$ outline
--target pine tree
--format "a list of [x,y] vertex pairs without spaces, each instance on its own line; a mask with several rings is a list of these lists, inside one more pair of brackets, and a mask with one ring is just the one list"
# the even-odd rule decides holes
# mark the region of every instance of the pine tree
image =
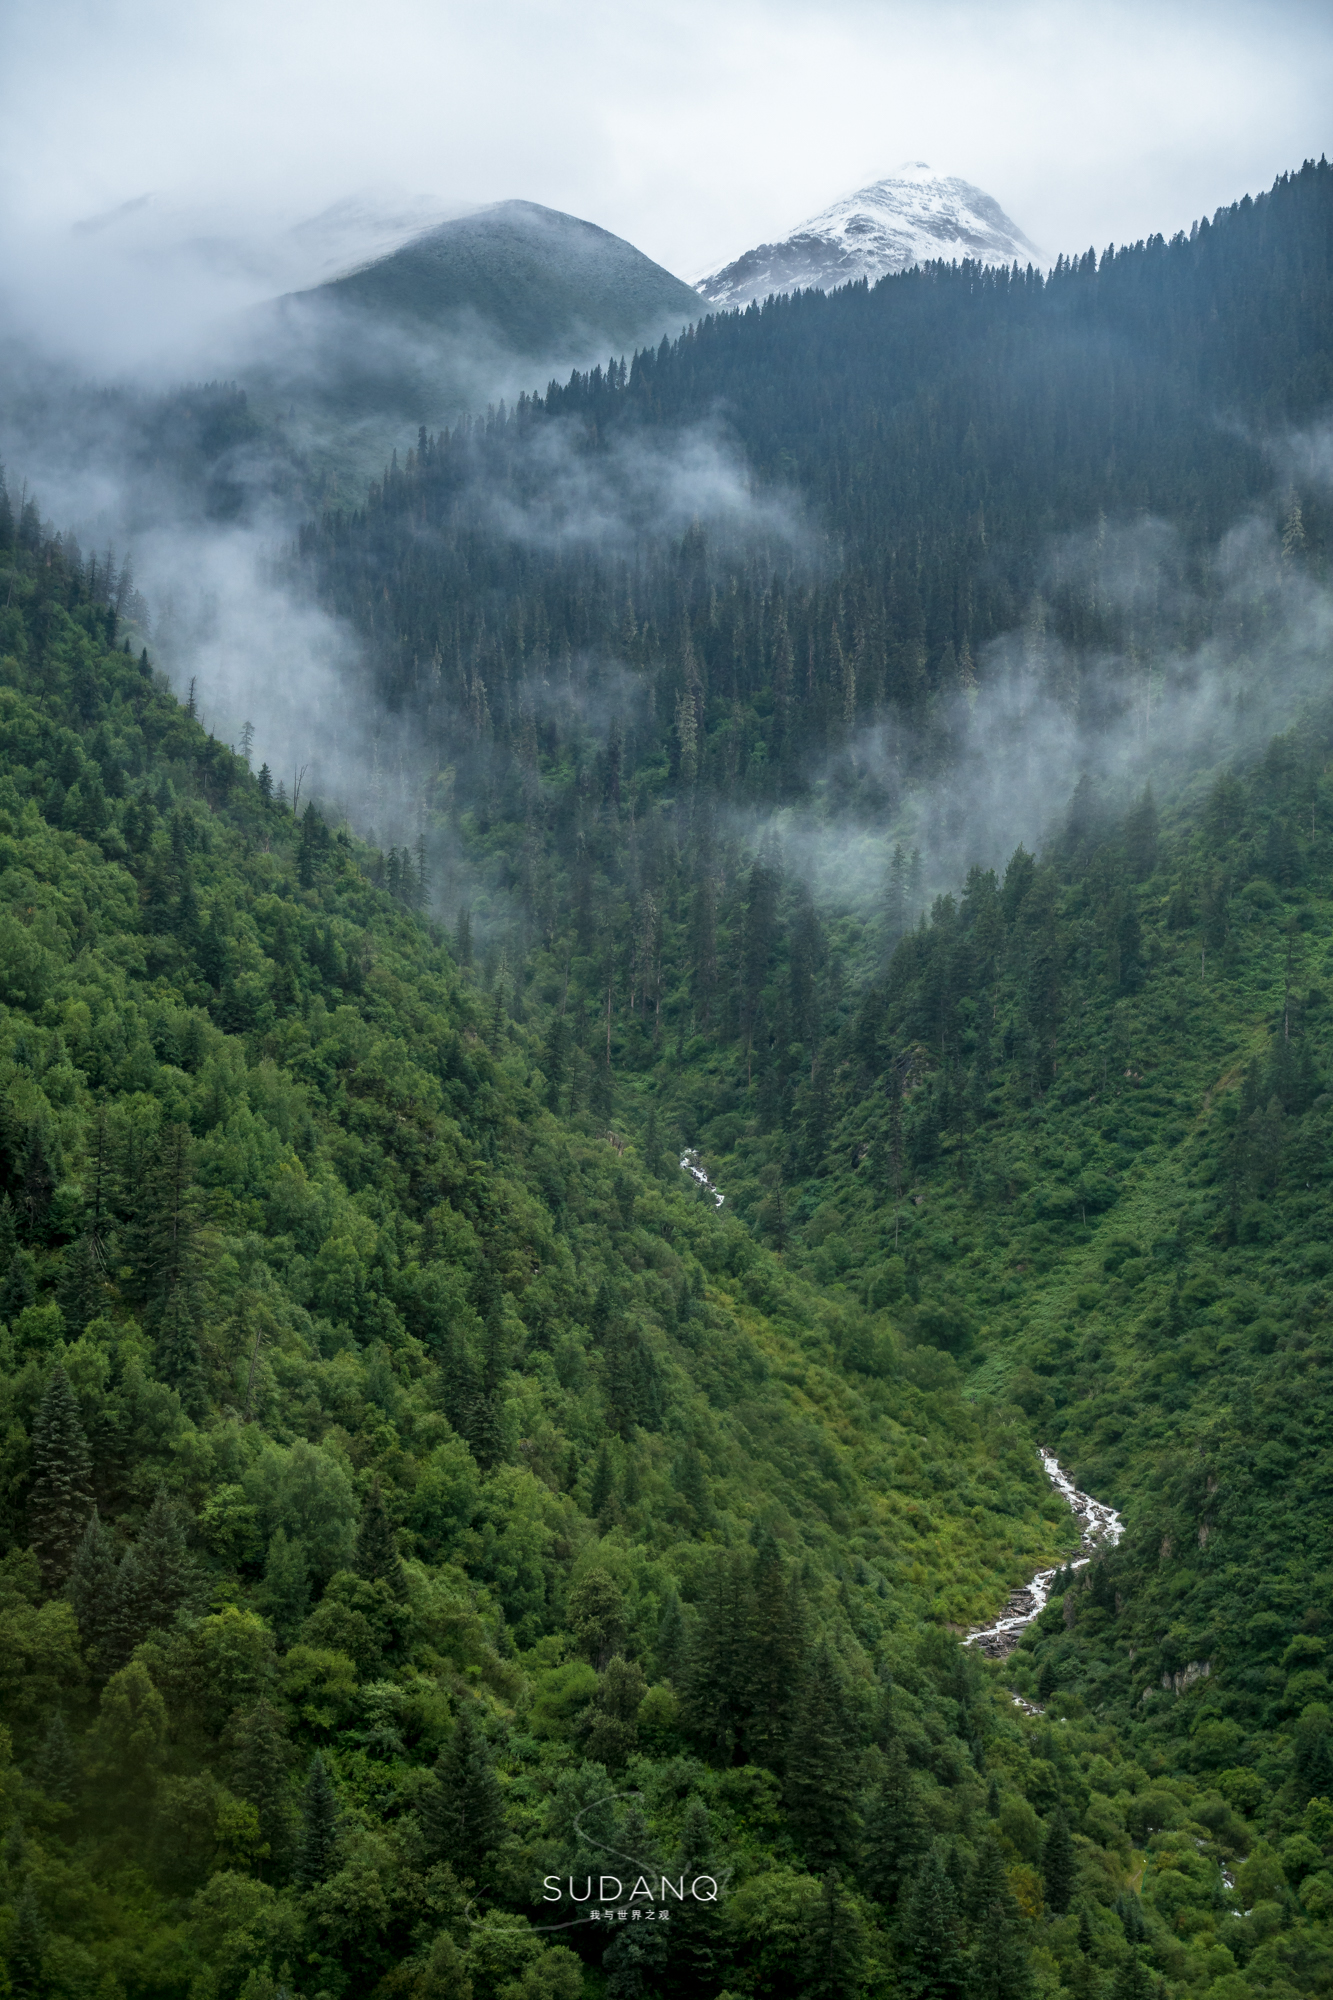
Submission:
[[1048,1825],[1043,1847],[1041,1864],[1047,1907],[1057,1916],[1064,1916],[1070,1907],[1077,1873],[1077,1856],[1064,1813],[1058,1810]]
[[589,1501],[590,1513],[595,1520],[601,1520],[613,1498],[615,1487],[614,1472],[607,1443],[603,1440],[596,1460]]
[[9,1990],[16,2000],[35,2000],[47,1990],[44,1972],[46,1930],[30,1883],[25,1883],[18,1899],[17,1916],[9,1958]]
[[28,1503],[30,1534],[48,1589],[54,1589],[68,1574],[93,1507],[90,1457],[74,1394],[63,1367],[52,1372],[33,1426],[32,1441],[33,1484]]
[[76,1617],[84,1646],[103,1664],[109,1664],[113,1647],[112,1639],[117,1600],[117,1560],[114,1537],[102,1524],[95,1505],[76,1550],[66,1589]]
[[957,1901],[954,1888],[937,1848],[933,1848],[923,1857],[905,1899],[901,1937],[903,1958],[902,1985],[917,2000],[959,2000],[963,1985],[964,1969],[960,1944]]
[[710,1816],[704,1801],[695,1794],[688,1802],[682,1822],[680,1842],[671,1873],[675,1881],[685,1880],[688,1901],[673,1915],[669,1967],[671,1988],[685,1997],[712,1991],[717,1964],[723,1945],[717,1904],[690,1896],[689,1884],[701,1876],[712,1874],[715,1866]]
[[842,2000],[859,1990],[865,1954],[861,1922],[836,1868],[829,1868],[822,1877],[819,1900],[804,1917],[798,1949],[802,2000]]
[[655,1670],[658,1678],[679,1686],[687,1663],[688,1643],[687,1630],[679,1596],[674,1584],[669,1584],[659,1619],[654,1652]]
[[76,1799],[79,1777],[78,1758],[61,1710],[57,1710],[50,1723],[34,1764],[34,1776],[37,1786],[48,1800],[57,1805],[72,1806]]
[[739,1550],[718,1555],[706,1577],[685,1675],[685,1708],[690,1728],[725,1760],[730,1762],[743,1727],[745,1714],[746,1639],[750,1610],[750,1590],[747,1566]]
[[128,1659],[135,1647],[148,1633],[170,1628],[188,1593],[191,1575],[183,1527],[177,1510],[160,1489],[135,1542],[119,1564],[110,1623],[109,1650],[116,1662]]
[[[602,1960],[607,1975],[606,2000],[647,2000],[661,1991],[661,1979],[673,1941],[672,1927],[641,1922],[618,1925]],[[661,1863],[650,1831],[637,1804],[632,1802],[616,1830],[615,1851],[624,1858],[624,1872],[646,1877],[651,1884],[660,1879]]]
[[836,1663],[826,1643],[821,1643],[809,1669],[787,1750],[785,1794],[792,1827],[811,1866],[823,1871],[844,1860],[851,1850],[856,1826],[852,1797],[852,1750],[854,1736]]
[[910,1880],[926,1844],[925,1831],[907,1759],[901,1744],[894,1740],[887,1746],[884,1777],[869,1799],[865,1815],[861,1866],[858,1872],[870,1894],[887,1907],[897,1901],[906,1883]]
[[298,1884],[303,1888],[311,1888],[328,1879],[336,1867],[339,1816],[335,1797],[322,1754],[317,1751],[312,1759],[302,1801],[300,1838],[295,1873]]
[[967,1963],[966,2000],[1026,2000],[1034,1985],[1024,1944],[1020,1914],[1007,1883],[998,1847],[992,1838],[977,1865],[980,1882],[974,1885],[974,1944]]
[[385,1507],[380,1482],[377,1476],[363,1506],[355,1545],[354,1566],[357,1574],[369,1580],[384,1582],[398,1599],[406,1596],[406,1581],[398,1551],[396,1538]]
[[10,1196],[7,1192],[0,1199],[0,1282],[7,1277],[17,1252],[18,1246],[16,1216]]
[[796,1577],[788,1578],[774,1537],[768,1532],[760,1542],[753,1574],[745,1694],[746,1707],[745,1746],[750,1758],[780,1769],[791,1718],[792,1697],[799,1684],[802,1649],[802,1629]]
[[290,1758],[290,1747],[283,1718],[270,1702],[262,1698],[250,1711],[234,1718],[228,1732],[230,1749],[228,1779],[236,1795],[255,1808],[271,1874],[281,1877],[288,1866],[291,1831],[287,1794],[287,1771]]
[[433,1782],[421,1798],[420,1813],[431,1858],[447,1860],[459,1876],[476,1879],[504,1834],[503,1798],[485,1739],[476,1722],[471,1705],[464,1700],[457,1713],[453,1736],[437,1761]]

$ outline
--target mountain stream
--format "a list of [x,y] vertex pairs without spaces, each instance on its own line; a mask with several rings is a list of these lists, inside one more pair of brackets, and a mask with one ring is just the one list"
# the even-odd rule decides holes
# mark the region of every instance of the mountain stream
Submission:
[[1076,1570],[1085,1566],[1100,1550],[1115,1546],[1123,1534],[1123,1523],[1116,1509],[1081,1492],[1048,1448],[1041,1447],[1042,1464],[1052,1484],[1069,1505],[1080,1525],[1083,1552],[1068,1565],[1063,1564],[1037,1572],[1028,1584],[1012,1592],[997,1621],[967,1633],[965,1644],[978,1647],[988,1658],[1003,1659],[1017,1647],[1023,1631],[1046,1607],[1053,1583],[1066,1567]]
[[725,1197],[715,1186],[700,1164],[698,1153],[690,1148],[683,1153],[679,1163],[681,1170],[685,1172],[707,1193],[712,1196],[718,1209],[722,1207]]

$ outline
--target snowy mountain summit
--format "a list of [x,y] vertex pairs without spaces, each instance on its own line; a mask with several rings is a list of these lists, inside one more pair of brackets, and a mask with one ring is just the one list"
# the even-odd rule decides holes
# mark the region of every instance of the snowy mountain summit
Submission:
[[695,289],[711,304],[723,308],[742,307],[773,294],[808,288],[827,289],[866,277],[870,282],[929,260],[975,260],[988,264],[1028,263],[1041,254],[991,196],[966,181],[934,172],[925,162],[906,162],[893,174],[838,201],[777,243],[760,245],[696,283]]

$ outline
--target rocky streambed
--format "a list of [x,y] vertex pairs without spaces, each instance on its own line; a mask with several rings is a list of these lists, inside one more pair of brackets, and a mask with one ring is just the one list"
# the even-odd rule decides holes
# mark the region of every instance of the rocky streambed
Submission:
[[963,1643],[976,1647],[991,1659],[1003,1659],[1016,1648],[1026,1626],[1039,1616],[1048,1601],[1054,1581],[1066,1567],[1077,1569],[1086,1565],[1100,1550],[1114,1546],[1123,1534],[1123,1523],[1116,1509],[1080,1491],[1069,1474],[1062,1469],[1054,1453],[1044,1447],[1040,1450],[1043,1466],[1052,1484],[1066,1501],[1079,1524],[1083,1552],[1070,1563],[1037,1572],[1028,1583],[1011,1593],[999,1617],[991,1624],[969,1631]]
[[683,1154],[679,1162],[681,1169],[693,1179],[701,1189],[711,1196],[719,1210],[723,1205],[725,1197],[712,1182],[700,1163],[698,1153],[689,1148]]

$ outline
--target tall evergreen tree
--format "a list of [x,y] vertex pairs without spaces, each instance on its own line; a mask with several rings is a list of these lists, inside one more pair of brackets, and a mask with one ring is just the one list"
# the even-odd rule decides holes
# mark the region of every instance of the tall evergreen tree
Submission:
[[921,1860],[905,1899],[901,1935],[903,1960],[902,1985],[917,2000],[959,2000],[965,1980],[965,1965],[960,1941],[958,1904],[953,1885],[938,1849],[933,1846]]
[[789,1578],[773,1535],[765,1534],[758,1548],[751,1587],[747,1645],[745,1746],[750,1758],[780,1769],[791,1721],[793,1698],[799,1685],[803,1633],[796,1577]]
[[966,2000],[1026,2000],[1034,1984],[1024,1942],[1020,1913],[1007,1883],[1002,1856],[993,1836],[983,1844],[970,1889],[974,1941],[967,1965]]
[[192,1577],[181,1516],[164,1491],[160,1489],[136,1539],[119,1564],[110,1621],[109,1650],[115,1662],[125,1661],[148,1633],[170,1628],[187,1595]]
[[117,1557],[114,1537],[102,1523],[95,1505],[76,1549],[66,1589],[75,1613],[83,1643],[103,1665],[109,1664],[117,1599]]
[[71,1806],[75,1803],[79,1781],[79,1760],[62,1711],[57,1709],[47,1730],[34,1765],[34,1776],[39,1789],[48,1800],[58,1805]]
[[823,1871],[834,1867],[851,1853],[855,1835],[855,1814],[853,1802],[853,1749],[855,1738],[847,1708],[840,1672],[826,1641],[821,1643],[810,1665],[788,1743],[784,1792],[792,1827],[811,1866]]
[[716,1968],[724,1946],[719,1904],[692,1896],[688,1885],[702,1876],[713,1875],[716,1868],[711,1822],[707,1806],[697,1794],[688,1801],[682,1822],[679,1846],[670,1873],[677,1882],[684,1880],[689,1898],[673,1916],[667,1988],[683,2000],[711,1990],[716,1980]]
[[1058,1809],[1048,1824],[1042,1851],[1041,1865],[1047,1907],[1057,1916],[1064,1916],[1070,1908],[1077,1872],[1077,1856],[1064,1812]]
[[19,1896],[8,1967],[10,1993],[18,2000],[37,2000],[49,1990],[44,1974],[46,1930],[31,1883],[25,1882]]
[[354,1566],[357,1573],[368,1580],[383,1581],[400,1600],[406,1595],[406,1582],[392,1525],[385,1507],[381,1485],[377,1476],[363,1505],[356,1539]]
[[48,1590],[55,1588],[69,1572],[93,1508],[90,1457],[74,1393],[63,1367],[57,1367],[51,1374],[33,1426],[31,1451],[33,1479],[28,1505],[30,1534]]
[[691,1730],[725,1760],[731,1760],[744,1725],[746,1708],[747,1635],[751,1603],[748,1569],[739,1550],[717,1555],[701,1592],[685,1681],[685,1708]]
[[295,1872],[297,1881],[302,1888],[311,1888],[326,1880],[336,1869],[339,1817],[335,1795],[322,1754],[317,1751],[312,1759],[302,1801],[299,1845]]
[[[228,1731],[230,1748],[228,1775],[232,1790],[256,1810],[269,1876],[283,1877],[290,1859],[291,1831],[287,1786],[290,1746],[282,1715],[267,1699],[261,1699],[252,1709],[234,1717]],[[302,1830],[302,1854],[304,1849],[306,1819],[303,1811]]]
[[464,1699],[458,1708],[452,1737],[437,1761],[432,1784],[422,1796],[420,1811],[428,1850],[434,1858],[447,1860],[460,1877],[478,1878],[504,1833],[503,1798],[485,1738],[476,1721],[471,1704]]
[[802,2000],[843,2000],[860,1988],[865,1956],[863,1929],[856,1907],[844,1887],[838,1869],[830,1867],[822,1877],[819,1898],[803,1921],[798,1949]]
[[926,1844],[925,1830],[906,1755],[899,1741],[891,1740],[885,1753],[885,1773],[866,1804],[861,1866],[857,1872],[872,1896],[884,1905],[893,1905],[914,1873]]

